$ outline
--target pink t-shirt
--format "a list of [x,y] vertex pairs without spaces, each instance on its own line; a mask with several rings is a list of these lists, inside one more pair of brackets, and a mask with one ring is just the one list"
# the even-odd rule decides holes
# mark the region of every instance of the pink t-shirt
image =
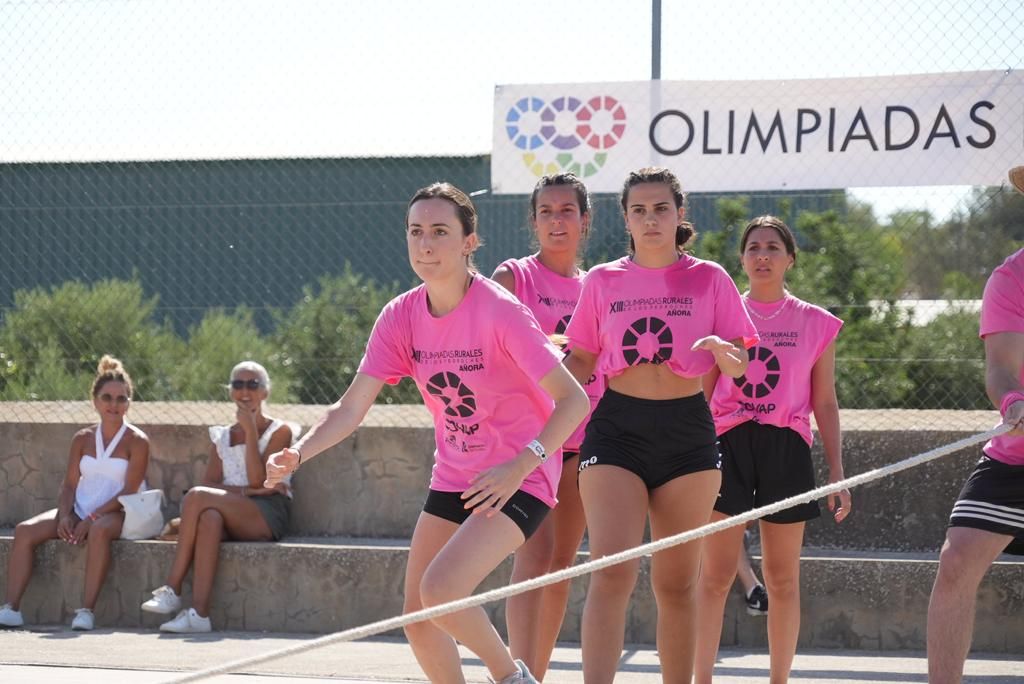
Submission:
[[707,372],[715,364],[712,352],[689,350],[696,340],[714,334],[726,340],[741,339],[745,348],[757,343],[757,333],[744,307],[734,282],[719,264],[685,255],[667,267],[651,269],[637,265],[628,257],[593,267],[585,278],[579,302],[567,330],[570,348],[578,348],[598,356],[596,374],[612,377],[631,367],[647,363],[666,364],[673,373],[685,377],[697,377]]
[[[998,267],[994,270],[987,282],[983,296],[980,325],[980,335],[983,339],[988,335],[1001,332],[1024,333],[1024,248],[1009,257]],[[1011,465],[1024,465],[1024,437],[1003,435],[990,440],[983,448],[985,454],[992,458]],[[1024,385],[1024,368],[1020,380]]]
[[810,421],[812,406],[812,369],[822,354],[837,336],[844,322],[823,309],[788,294],[782,301],[765,304],[743,297],[744,304],[750,311],[760,339],[758,345],[748,349],[749,363],[746,374],[736,379],[723,375],[719,376],[711,401],[711,408],[719,435],[748,420],[794,430],[810,445],[813,439]]
[[[524,258],[507,260],[499,266],[508,269],[514,276],[516,297],[529,308],[546,334],[564,334],[576,305],[586,271],[578,271],[577,277],[566,277],[556,273],[544,266],[535,254]],[[605,384],[603,378],[596,373],[582,386],[590,400],[592,412],[603,393]],[[583,440],[588,416],[564,445],[565,450],[578,451]]]
[[[358,372],[395,384],[403,377],[412,377],[434,419],[436,450],[430,488],[446,492],[465,492],[474,475],[513,458],[541,432],[554,409],[554,402],[537,383],[562,361],[562,354],[546,337],[527,308],[501,286],[476,274],[462,302],[450,313],[438,318],[430,314],[424,284],[396,297],[385,306],[375,324]],[[527,476],[521,488],[552,507],[557,503],[556,495],[561,469],[561,453],[556,452]]]

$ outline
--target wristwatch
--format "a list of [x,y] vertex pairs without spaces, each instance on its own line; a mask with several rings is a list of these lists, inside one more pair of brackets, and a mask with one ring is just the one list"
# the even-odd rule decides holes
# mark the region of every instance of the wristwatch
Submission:
[[537,456],[541,463],[546,462],[548,456],[544,447],[538,439],[534,439],[525,447],[530,450]]

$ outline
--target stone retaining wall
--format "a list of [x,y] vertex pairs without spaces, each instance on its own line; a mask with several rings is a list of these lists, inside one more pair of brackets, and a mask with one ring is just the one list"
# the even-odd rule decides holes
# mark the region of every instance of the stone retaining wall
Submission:
[[[432,463],[433,437],[430,419],[421,406],[375,406],[357,433],[303,467],[294,479],[296,495],[291,534],[299,536],[335,536],[408,538],[424,499]],[[818,548],[907,551],[935,551],[940,547],[951,505],[981,450],[975,447],[853,491],[854,514],[837,527],[827,516],[808,525],[806,545]],[[55,505],[72,435],[91,419],[91,408],[83,402],[40,402],[0,406],[0,525],[10,525]],[[843,411],[843,448],[847,476],[861,473],[986,430],[997,422],[996,412]],[[231,421],[231,404],[139,404],[132,407],[132,419],[151,437],[152,451],[147,483],[168,494],[170,516],[176,514],[183,492],[202,478],[209,447],[207,424]],[[273,414],[308,426],[324,408],[314,406],[273,406]],[[819,467],[819,484],[826,481],[820,444],[813,450]]]

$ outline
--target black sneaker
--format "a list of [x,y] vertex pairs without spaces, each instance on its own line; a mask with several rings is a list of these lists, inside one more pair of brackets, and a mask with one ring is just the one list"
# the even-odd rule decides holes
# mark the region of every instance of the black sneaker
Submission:
[[757,583],[745,600],[747,613],[752,616],[762,616],[767,615],[768,609],[768,595],[764,586]]

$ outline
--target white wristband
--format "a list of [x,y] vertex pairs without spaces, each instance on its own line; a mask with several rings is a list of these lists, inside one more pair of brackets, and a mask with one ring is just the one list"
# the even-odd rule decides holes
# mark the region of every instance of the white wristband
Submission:
[[544,447],[538,439],[534,439],[525,447],[534,453],[539,459],[542,464],[547,461],[548,456]]

